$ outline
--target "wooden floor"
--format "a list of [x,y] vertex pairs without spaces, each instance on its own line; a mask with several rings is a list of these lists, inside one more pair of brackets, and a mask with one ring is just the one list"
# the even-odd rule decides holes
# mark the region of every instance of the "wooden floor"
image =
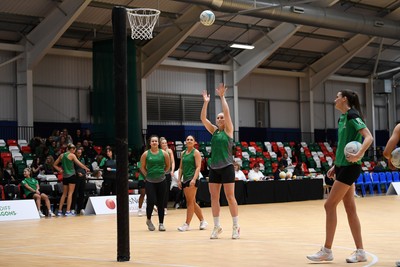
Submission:
[[[327,263],[312,263],[304,256],[318,251],[324,240],[325,227],[324,200],[275,204],[245,205],[239,207],[241,231],[241,240],[231,240],[231,228],[232,224],[227,206],[222,208],[221,223],[224,230],[219,240],[209,240],[213,222],[210,208],[203,209],[206,218],[210,224],[207,230],[199,231],[197,218],[192,221],[192,230],[187,232],[179,232],[175,229],[184,222],[186,210],[170,209],[165,219],[166,232],[149,232],[145,224],[145,217],[130,216],[130,233],[131,261],[122,263],[116,262],[117,241],[116,234],[116,215],[81,216],[65,218],[48,218],[39,220],[8,222],[0,222],[0,266],[86,266],[225,266],[314,266],[318,265],[337,266],[349,266],[344,259],[353,252],[354,248],[342,203],[338,208],[339,221],[333,249],[335,261]],[[395,261],[400,259],[400,196],[375,196],[356,199],[359,214],[363,229],[364,244],[368,255],[368,262],[349,265],[354,266],[395,266]],[[158,222],[157,217],[153,216],[153,222]]]

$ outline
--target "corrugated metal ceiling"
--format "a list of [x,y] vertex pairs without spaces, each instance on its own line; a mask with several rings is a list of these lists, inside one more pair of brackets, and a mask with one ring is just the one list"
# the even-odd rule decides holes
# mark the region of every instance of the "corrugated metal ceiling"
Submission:
[[[217,20],[215,24],[209,27],[198,26],[186,40],[173,52],[168,56],[180,60],[186,60],[217,63],[223,64],[241,52],[241,50],[231,49],[228,45],[234,42],[247,43],[254,43],[282,22],[254,17],[249,14],[244,15],[228,14],[216,11]],[[146,7],[160,9],[162,13],[154,31],[155,36],[170,26],[181,27],[173,23],[193,5],[181,1],[165,0],[93,0],[58,41],[54,46],[67,49],[91,51],[93,41],[106,38],[112,38],[111,19],[111,11],[114,6],[139,7]],[[300,71],[310,64],[316,61],[352,37],[354,33],[310,26],[303,26],[264,62],[261,67]],[[34,27],[63,1],[37,0],[1,0],[0,5],[0,43],[17,43],[25,38]],[[339,0],[329,9],[340,10],[344,15],[355,13],[371,16],[390,18],[400,23],[400,0]],[[347,75],[357,75],[364,77],[370,75],[379,51],[379,44],[382,38],[378,38],[336,73]],[[400,65],[400,35],[398,39],[383,38],[384,47],[382,51],[378,69],[386,70],[396,64]],[[353,70],[347,66],[358,66],[360,61],[369,62],[364,66],[365,70]],[[138,42],[141,46],[147,42]],[[259,2],[269,2],[265,0]]]

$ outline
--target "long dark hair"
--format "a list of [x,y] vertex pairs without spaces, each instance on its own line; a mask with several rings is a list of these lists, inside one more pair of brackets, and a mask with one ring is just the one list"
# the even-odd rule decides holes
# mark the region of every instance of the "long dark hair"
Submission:
[[364,117],[362,113],[360,105],[359,98],[356,92],[348,90],[341,90],[340,92],[342,95],[342,97],[346,97],[348,101],[349,106],[354,109],[358,111],[361,118],[364,119]]

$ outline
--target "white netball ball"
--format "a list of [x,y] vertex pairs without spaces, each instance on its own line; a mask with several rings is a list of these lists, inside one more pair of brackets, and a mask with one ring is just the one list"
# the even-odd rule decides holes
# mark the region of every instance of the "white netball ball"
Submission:
[[203,25],[208,26],[212,25],[214,23],[215,19],[215,14],[210,10],[204,10],[200,15],[200,21]]

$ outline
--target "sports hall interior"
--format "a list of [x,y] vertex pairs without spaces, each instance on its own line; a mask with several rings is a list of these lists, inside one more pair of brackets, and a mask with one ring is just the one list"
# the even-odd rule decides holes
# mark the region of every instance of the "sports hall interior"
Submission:
[[[0,138],[1,172],[11,163],[18,179],[22,179],[23,169],[30,166],[37,156],[37,147],[51,145],[48,139],[65,128],[74,139],[83,141],[75,132],[88,132],[92,161],[108,146],[115,146],[115,111],[118,106],[113,79],[113,30],[111,13],[114,7],[157,9],[161,11],[150,40],[132,39],[130,25],[127,19],[128,99],[128,143],[130,150],[129,184],[131,193],[136,189],[138,170],[136,164],[150,134],[165,136],[179,163],[186,136],[193,135],[202,154],[202,172],[206,178],[211,136],[200,122],[200,112],[203,104],[202,91],[206,89],[212,98],[207,116],[212,122],[222,108],[214,89],[222,82],[228,87],[227,98],[234,126],[234,156],[246,174],[256,162],[261,164],[264,176],[272,177],[283,154],[287,152],[295,165],[301,162],[307,180],[323,177],[335,158],[339,112],[335,109],[334,100],[338,91],[345,89],[358,93],[366,124],[374,137],[374,142],[362,160],[363,173],[357,182],[357,205],[369,260],[363,266],[392,266],[400,257],[398,250],[400,236],[396,222],[400,219],[397,194],[388,194],[391,183],[399,180],[399,173],[388,169],[382,152],[400,116],[400,1],[396,0],[250,0],[30,0],[6,0],[0,2]],[[228,229],[220,240],[209,240],[209,230],[178,233],[175,228],[184,220],[186,210],[170,207],[166,220],[167,233],[148,233],[143,218],[134,215],[130,216],[131,261],[123,264],[150,266],[288,266],[311,266],[304,256],[320,247],[324,237],[324,201],[330,189],[321,181],[318,197],[300,201],[292,196],[280,201],[251,202],[247,185],[243,186],[243,203],[239,206],[242,234],[241,240],[229,240],[230,215],[226,206],[222,208],[223,225]],[[116,266],[116,219],[114,215],[100,215],[7,222],[1,222],[0,266],[42,266],[61,262],[74,266]],[[346,256],[352,252],[353,245],[343,206],[338,207],[339,222],[335,244],[335,260],[329,265],[344,266]],[[211,26],[203,26],[198,19],[203,10],[211,10],[217,19]],[[4,184],[0,188],[2,200],[23,198],[18,185],[9,197]],[[53,185],[48,191],[55,206],[61,194]],[[230,47],[233,43],[253,45],[255,49],[247,50]],[[203,203],[205,217],[212,221],[209,203]],[[86,197],[97,197],[100,193],[91,185]]]

